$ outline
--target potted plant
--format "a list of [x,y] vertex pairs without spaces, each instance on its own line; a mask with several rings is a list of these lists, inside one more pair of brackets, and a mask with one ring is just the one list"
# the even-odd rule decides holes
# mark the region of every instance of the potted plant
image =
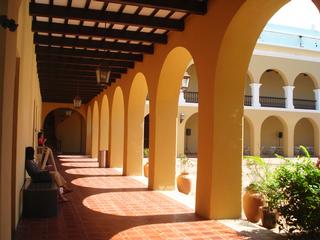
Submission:
[[264,206],[264,200],[263,196],[261,192],[261,185],[265,178],[265,172],[268,171],[267,164],[263,159],[257,156],[245,156],[244,158],[248,171],[247,175],[249,180],[250,180],[250,184],[246,187],[243,196],[243,207],[244,213],[248,221],[256,223],[261,219],[261,212],[260,207]]
[[307,150],[304,146],[300,146],[301,150],[305,155],[294,160],[290,159],[286,159],[280,156],[277,156],[285,160],[285,164],[282,165],[275,170],[273,176],[275,187],[277,187],[276,198],[275,204],[280,214],[279,225],[280,230],[284,230],[300,239],[320,239],[320,170],[311,159]]
[[189,194],[191,192],[192,184],[192,180],[190,176],[189,175],[189,170],[192,166],[192,163],[190,159],[184,154],[180,154],[179,156],[180,168],[180,175],[178,175],[177,180],[177,185],[178,191],[179,191],[185,194]]
[[[144,172],[144,176],[147,177],[148,177],[149,169],[149,165],[148,160],[144,165],[144,169],[143,167]],[[149,150],[148,148],[144,148],[143,152],[144,158],[148,158],[149,156]]]

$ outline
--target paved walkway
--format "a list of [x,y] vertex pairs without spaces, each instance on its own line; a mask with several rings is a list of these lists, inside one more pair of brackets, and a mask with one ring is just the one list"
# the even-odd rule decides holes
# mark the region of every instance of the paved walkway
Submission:
[[22,219],[18,227],[16,238],[18,240],[95,240],[118,239],[161,239],[165,240],[174,239],[213,239],[217,240],[228,239],[263,239],[258,236],[254,237],[242,236],[237,232],[217,221],[203,219],[195,215],[194,211],[182,204],[156,191],[149,191],[144,184],[130,177],[121,176],[116,169],[103,169],[97,168],[98,164],[94,159],[79,157],[64,156],[60,160],[61,172],[69,182],[74,191],[66,196],[72,201],[65,203],[60,203],[58,216],[54,218],[40,219]]

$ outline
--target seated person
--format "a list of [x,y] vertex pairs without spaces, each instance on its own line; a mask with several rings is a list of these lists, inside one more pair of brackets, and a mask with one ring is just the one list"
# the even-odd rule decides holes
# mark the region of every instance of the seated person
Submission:
[[45,146],[46,138],[44,137],[44,133],[43,132],[39,132],[38,135],[38,146]]
[[[53,180],[55,181],[59,188],[59,197],[63,202],[68,201],[68,199],[62,194],[67,193],[72,191],[71,189],[67,187],[65,179],[62,177],[58,171],[51,171],[41,170],[38,165],[34,160],[34,151],[33,147],[27,147],[26,150],[26,160],[25,165],[26,169],[32,180],[32,181],[37,182],[49,182]],[[60,191],[61,187],[62,191]]]

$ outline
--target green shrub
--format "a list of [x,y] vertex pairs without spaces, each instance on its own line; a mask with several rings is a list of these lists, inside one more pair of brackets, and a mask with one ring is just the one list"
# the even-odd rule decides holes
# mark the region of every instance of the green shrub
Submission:
[[276,169],[273,174],[273,186],[269,183],[269,189],[273,191],[272,187],[274,187],[278,190],[274,193],[276,197],[276,206],[281,215],[280,221],[279,222],[280,228],[290,233],[297,233],[308,236],[306,239],[320,239],[320,171],[311,160],[308,152],[302,145],[300,147],[306,155],[295,160],[291,160],[285,159],[285,163]]
[[144,158],[148,158],[149,156],[149,148],[144,148],[143,153]]
[[180,167],[180,172],[183,173],[188,173],[190,168],[193,166],[193,165],[190,159],[184,154],[179,154]]

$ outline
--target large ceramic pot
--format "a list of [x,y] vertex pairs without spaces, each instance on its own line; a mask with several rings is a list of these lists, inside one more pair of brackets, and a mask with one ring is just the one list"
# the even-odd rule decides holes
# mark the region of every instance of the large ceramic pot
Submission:
[[257,223],[261,218],[261,212],[259,209],[260,207],[264,205],[264,203],[261,194],[257,193],[253,191],[248,190],[244,192],[243,199],[243,209],[246,217],[250,222]]
[[149,168],[149,163],[147,162],[144,166],[144,176],[148,178]]
[[183,193],[185,194],[189,194],[191,192],[192,182],[191,175],[190,177],[189,173],[181,173],[177,178],[177,183],[178,191]]
[[271,210],[267,207],[260,207],[261,215],[262,226],[268,229],[270,229],[275,228],[277,221],[278,217],[278,213],[277,210]]

